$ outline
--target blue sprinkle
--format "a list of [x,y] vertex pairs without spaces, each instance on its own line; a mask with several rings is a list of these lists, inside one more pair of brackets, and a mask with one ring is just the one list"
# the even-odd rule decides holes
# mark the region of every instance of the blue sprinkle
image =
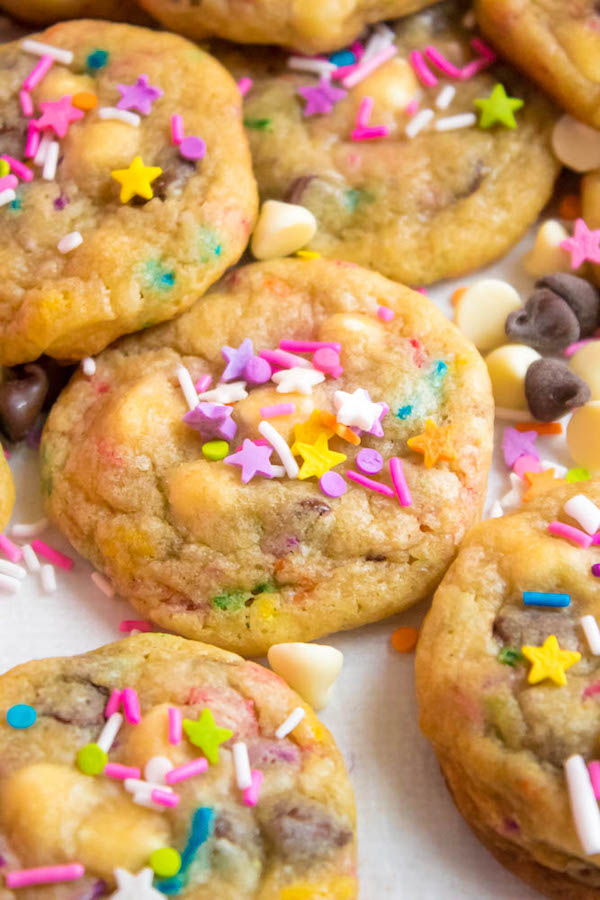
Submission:
[[435,374],[439,375],[443,375],[447,373],[448,367],[444,361],[440,360],[435,363]]
[[558,593],[538,592],[529,592],[525,591],[523,594],[523,601],[526,606],[559,607],[568,607],[570,604],[570,595]]
[[186,874],[200,848],[208,839],[212,831],[214,819],[214,810],[209,807],[201,807],[195,811],[192,818],[191,833],[181,857],[181,865],[180,872],[171,878],[160,880],[155,883],[156,888],[166,895],[177,895],[185,886],[187,881]]
[[356,56],[351,50],[345,49],[346,50],[341,50],[334,53],[329,57],[329,61],[338,67],[352,65],[356,62]]
[[9,725],[16,729],[26,729],[32,726],[35,722],[37,718],[37,714],[34,708],[26,704],[18,704],[10,707],[6,714],[6,720]]
[[397,416],[398,418],[403,420],[408,418],[411,414],[413,410],[413,405],[407,405],[398,409]]
[[146,263],[145,270],[145,276],[147,281],[153,287],[158,290],[163,291],[169,290],[175,283],[175,273],[168,270],[155,260],[150,260]]
[[22,200],[20,196],[16,196],[14,200],[10,202],[9,207],[11,209],[16,210],[20,210],[22,207]]
[[86,61],[88,69],[93,70],[98,70],[103,68],[106,66],[109,56],[108,50],[96,49],[88,55]]

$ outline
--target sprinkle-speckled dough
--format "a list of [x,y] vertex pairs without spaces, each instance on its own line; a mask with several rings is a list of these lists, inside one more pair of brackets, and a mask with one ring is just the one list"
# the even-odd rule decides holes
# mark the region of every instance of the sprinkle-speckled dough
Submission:
[[[55,65],[32,92],[38,118],[40,101],[52,101],[81,92],[95,93],[99,105],[72,124],[60,145],[60,158],[55,181],[44,181],[38,167],[34,180],[18,187],[16,200],[0,208],[0,362],[9,365],[30,360],[45,352],[58,358],[81,358],[99,351],[116,337],[172,317],[190,305],[243,253],[256,213],[256,190],[242,126],[239,94],[227,73],[210,56],[179,36],[128,26],[86,20],[60,24],[37,36],[39,40],[75,52],[72,66]],[[38,60],[14,43],[0,48],[0,115],[3,121],[0,149],[17,158],[22,158],[27,122],[19,107],[19,86]],[[98,108],[116,106],[121,97],[117,84],[132,85],[143,74],[163,93],[137,126],[98,117]],[[154,199],[120,202],[120,187],[110,171],[126,169],[138,155],[146,166],[162,167],[162,174],[152,182]],[[182,114],[186,134],[202,137],[208,150],[198,164],[184,159],[171,141],[171,115]],[[56,248],[59,241],[76,230],[84,242],[65,255]]]
[[[93,379],[76,376],[53,409],[42,440],[43,484],[48,512],[78,550],[111,578],[118,592],[161,626],[250,655],[261,655],[274,642],[306,640],[385,617],[427,596],[440,580],[466,530],[479,515],[490,458],[492,402],[485,366],[473,347],[425,297],[347,262],[287,260],[239,268],[178,321],[132,338],[99,356]],[[340,341],[342,376],[319,383],[310,395],[277,393],[273,384],[255,389],[232,409],[238,428],[230,453],[247,438],[257,439],[260,407],[290,401],[296,404],[295,415],[270,420],[292,444],[292,425],[306,421],[316,407],[332,412],[334,391],[363,389],[392,408],[382,421],[384,438],[362,435],[362,447],[377,447],[387,462],[379,478],[389,488],[388,458],[401,455],[414,504],[410,508],[349,481],[344,496],[333,500],[321,493],[316,479],[256,478],[243,485],[238,467],[202,458],[202,437],[181,421],[187,408],[175,372],[182,361],[194,379],[209,372],[217,381],[223,371],[222,346],[238,347],[249,336],[256,350],[277,348],[281,339]],[[436,424],[455,426],[456,459],[425,468],[422,455],[408,449],[406,439],[421,433],[429,416]],[[352,468],[357,447],[335,436],[328,448],[349,458],[336,472]],[[384,324],[376,315],[378,303],[395,311],[395,320]]]
[[305,53],[319,53],[338,49],[353,40],[368,24],[410,13],[430,4],[436,0],[323,0],[319,2],[312,0],[256,0],[249,4],[246,0],[204,0],[200,5],[194,0],[138,0],[142,5],[169,29],[197,39],[213,35],[241,43],[270,43],[297,49]]
[[[81,656],[34,661],[19,667],[0,677],[0,760],[0,807],[2,870],[78,862],[85,866],[84,878],[71,884],[12,891],[0,888],[4,898],[51,897],[55,900],[108,896],[114,889],[113,869],[118,866],[135,874],[146,866],[154,849],[171,846],[183,854],[195,809],[213,809],[212,833],[183,874],[184,888],[175,895],[183,900],[297,900],[324,895],[330,900],[352,900],[357,897],[355,815],[353,795],[342,758],[329,734],[306,704],[276,675],[262,667],[209,646],[162,634],[135,636]],[[179,707],[185,719],[197,720],[204,708],[211,709],[217,726],[231,730],[234,736],[220,746],[218,761],[204,773],[172,786],[181,799],[177,807],[160,812],[136,804],[121,782],[111,777],[84,775],[75,765],[76,754],[83,745],[96,741],[105,721],[104,710],[112,690],[136,689],[143,717],[139,725],[123,723],[108,761],[143,769],[151,757],[165,756],[177,767],[203,754],[185,737],[175,746],[168,740],[168,706]],[[240,740],[246,743],[251,767],[264,773],[256,807],[245,806],[235,778],[231,745]],[[14,730],[4,721],[7,708],[21,702],[35,707],[38,721],[27,730]],[[298,705],[306,715],[286,739],[276,740],[275,731]],[[105,881],[105,890],[93,892],[99,881]]]
[[600,10],[596,0],[476,0],[475,6],[481,28],[501,51],[577,118],[596,128],[600,128]]
[[[600,548],[585,549],[548,533],[549,522],[556,520],[577,526],[562,510],[568,498],[581,493],[600,506],[600,482],[590,481],[552,490],[513,515],[487,521],[472,530],[438,590],[420,635],[416,665],[421,727],[434,746],[449,787],[458,807],[481,840],[505,865],[549,897],[592,900],[600,889],[600,857],[585,855],[573,825],[562,762],[575,753],[588,760],[598,759],[600,657],[592,656],[578,620],[589,613],[600,622],[600,580],[591,573],[591,565],[600,562]],[[566,670],[566,686],[547,681],[529,684],[530,663],[523,659],[506,665],[498,657],[508,649],[520,652],[522,645],[539,646],[552,634],[562,649],[581,653],[582,659]],[[524,607],[523,590],[570,594],[570,606],[560,609]]]
[[0,531],[6,526],[11,514],[15,498],[14,486],[11,473],[1,445],[0,446]]
[[[388,277],[417,286],[470,271],[505,253],[522,235],[550,197],[559,166],[548,143],[555,113],[539,91],[506,65],[495,65],[464,81],[446,78],[430,64],[430,70],[440,76],[437,85],[421,89],[408,60],[411,51],[433,46],[460,67],[478,58],[469,42],[477,33],[460,26],[466,6],[460,2],[443,3],[393,24],[399,53],[354,87],[326,115],[305,115],[306,102],[297,89],[318,84],[318,76],[289,70],[284,52],[214,47],[215,52],[237,78],[250,75],[255,81],[244,102],[244,112],[261,199],[287,200],[309,207],[318,221],[318,231],[308,247],[327,256],[344,258],[377,270]],[[476,125],[449,131],[435,131],[436,121],[476,111],[473,100],[487,97],[497,82],[502,82],[511,96],[524,99],[526,105],[516,114],[517,130],[496,126],[483,130]],[[351,140],[362,98],[371,96],[374,105],[367,125],[390,127],[390,136],[379,139]],[[404,131],[413,121],[405,109],[416,96],[422,110],[433,110],[432,121],[411,140]],[[455,86],[455,97],[444,110],[435,105],[444,86]]]
[[98,18],[116,21],[125,21],[137,23],[150,22],[149,17],[144,15],[133,0],[0,0],[0,10],[4,10],[23,21],[40,25],[53,23],[61,20],[75,18]]

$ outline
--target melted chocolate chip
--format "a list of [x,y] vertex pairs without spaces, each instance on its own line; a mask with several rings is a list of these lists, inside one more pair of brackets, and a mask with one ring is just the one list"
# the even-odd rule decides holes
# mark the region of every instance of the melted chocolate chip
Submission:
[[[181,189],[183,186],[196,171],[196,162],[184,158],[178,155],[174,156],[172,151],[169,151],[168,157],[163,159],[160,154],[156,164],[163,169],[162,173],[158,178],[153,181],[152,185],[154,196],[162,200],[166,199],[170,189]],[[143,198],[138,198],[143,202]]]
[[328,850],[345,846],[352,838],[352,831],[336,822],[326,809],[317,804],[281,801],[264,823],[264,829],[269,837],[282,853],[288,857],[298,859],[325,854]]
[[102,725],[104,721],[104,710],[110,692],[108,688],[84,678],[66,676],[58,681],[52,681],[38,690],[35,706],[39,715],[51,717],[62,723],[83,727],[88,727]]
[[37,418],[42,409],[48,389],[48,379],[43,369],[35,364],[28,364],[13,370],[9,370],[9,379],[0,385],[0,426],[10,440],[15,441],[22,440],[34,426]]
[[554,634],[563,649],[578,650],[578,639],[573,621],[567,612],[550,612],[546,610],[526,609],[520,609],[516,607],[507,606],[495,619],[493,627],[494,636],[503,644],[515,647],[520,647],[524,645],[541,645],[550,635]]
[[316,176],[311,174],[309,175],[301,176],[293,180],[283,198],[286,202],[294,204],[301,204],[303,194],[308,186]]
[[298,505],[302,514],[306,512],[314,513],[319,516],[328,515],[331,511],[331,507],[325,502],[315,498],[308,498],[299,502]]

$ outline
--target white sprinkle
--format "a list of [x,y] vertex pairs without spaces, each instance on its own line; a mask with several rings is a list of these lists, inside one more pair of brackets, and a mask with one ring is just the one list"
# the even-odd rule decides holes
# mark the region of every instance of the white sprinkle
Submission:
[[8,188],[0,192],[0,207],[5,205],[15,200],[16,198],[16,194],[14,190],[10,188]]
[[232,746],[233,754],[233,758],[236,775],[237,786],[242,791],[250,787],[252,783],[251,771],[247,747],[244,742],[237,742]]
[[148,760],[144,768],[144,778],[147,782],[165,785],[166,781],[166,776],[174,767],[170,759],[163,756],[154,756]]
[[104,576],[97,572],[94,572],[90,575],[91,579],[98,589],[108,597],[114,597],[115,591],[111,584]]
[[303,57],[291,56],[287,62],[288,67],[296,71],[302,71],[315,73],[328,78],[336,68],[335,64],[323,60],[311,59],[307,59]]
[[434,128],[438,131],[445,131],[456,130],[468,127],[470,127],[476,123],[476,116],[472,113],[469,112],[439,119],[435,123]]
[[361,64],[366,63],[384,49],[392,44],[395,39],[395,34],[390,28],[383,24],[375,27],[374,31],[368,40],[365,46],[364,52],[360,60]]
[[59,240],[56,248],[63,254],[67,254],[84,242],[81,234],[77,231],[69,233]]
[[572,814],[576,830],[583,848],[586,855],[591,855],[600,852],[600,812],[585,761],[581,755],[577,754],[568,758],[564,763],[564,768]]
[[434,118],[434,110],[427,108],[417,112],[405,128],[405,133],[409,138],[413,138]]
[[151,793],[144,791],[139,791],[134,793],[132,800],[138,805],[160,812],[165,812],[167,807],[155,803],[151,798]]
[[109,752],[120,729],[123,722],[123,714],[115,712],[107,720],[96,742],[107,754]]
[[130,125],[137,127],[140,125],[141,117],[135,113],[129,111],[111,107],[102,107],[98,109],[98,116],[102,119],[106,119],[117,120]]
[[585,615],[579,620],[588,643],[590,650],[593,655],[600,655],[600,630],[594,615]]
[[280,478],[286,476],[286,471],[284,467],[279,465],[272,465],[273,478]]
[[41,582],[45,593],[52,593],[56,591],[56,580],[54,567],[50,564],[45,564],[41,566]]
[[498,500],[495,500],[490,510],[489,518],[498,518],[503,516],[504,512],[502,506]]
[[245,381],[237,381],[226,383],[219,383],[216,388],[204,392],[198,395],[198,400],[212,402],[220,404],[230,404],[246,398],[248,394]]
[[96,372],[96,364],[95,360],[91,357],[85,357],[81,363],[82,370],[84,374],[88,377],[92,377]]
[[29,544],[26,544],[21,547],[25,563],[29,572],[34,573],[40,571],[40,564],[35,552]]
[[20,582],[18,579],[8,575],[0,574],[0,592],[7,594],[16,594],[20,588]]
[[59,151],[59,144],[55,141],[51,141],[47,149],[42,172],[42,176],[44,180],[50,181],[54,180],[55,177]]
[[55,60],[66,65],[70,65],[73,60],[73,52],[28,38],[21,41],[21,48],[27,52],[37,56],[42,56],[46,55],[51,57]]
[[259,432],[269,443],[278,455],[289,477],[294,479],[298,477],[299,468],[292,454],[288,444],[271,423],[265,420],[261,420],[258,427]]
[[180,385],[190,410],[195,409],[199,402],[199,399],[190,374],[187,368],[182,365],[177,366],[176,374]]
[[452,85],[448,84],[442,88],[436,99],[436,106],[441,109],[446,109],[453,100],[456,93],[456,88]]
[[47,518],[43,517],[32,523],[23,523],[14,525],[11,530],[12,536],[19,539],[36,537],[47,529],[49,523]]
[[540,459],[540,465],[543,471],[546,471],[550,469],[554,469],[555,478],[559,479],[565,477],[568,471],[567,467],[561,465],[550,460]]
[[49,134],[44,134],[41,139],[38,149],[34,157],[33,162],[35,166],[40,166],[44,164],[47,152],[52,140]]
[[296,707],[274,733],[277,739],[282,739],[288,735],[302,720],[305,715],[305,710],[301,707]]
[[163,783],[151,782],[143,780],[131,778],[128,778],[123,781],[124,788],[129,792],[150,794],[154,790],[159,790],[171,793],[174,793],[171,787]]
[[600,510],[589,498],[582,494],[578,494],[567,501],[564,505],[563,509],[566,514],[576,520],[589,535],[595,534],[600,527]]
[[6,560],[0,560],[0,574],[21,580],[26,577],[26,570],[21,566],[10,562]]

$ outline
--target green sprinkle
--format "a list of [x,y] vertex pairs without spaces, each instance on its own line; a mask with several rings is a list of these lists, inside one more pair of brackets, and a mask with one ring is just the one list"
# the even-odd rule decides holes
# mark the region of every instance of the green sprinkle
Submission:
[[87,775],[95,775],[99,774],[103,771],[108,759],[107,753],[96,743],[89,743],[81,748],[77,754],[76,761],[77,765],[81,772]]
[[96,49],[87,56],[86,62],[88,69],[93,71],[101,69],[105,67],[108,61],[109,55],[108,51],[100,49]]
[[252,589],[252,594],[255,595],[263,593],[268,593],[275,592],[277,588],[274,582],[268,581],[258,585]]
[[229,453],[229,446],[227,442],[222,440],[214,440],[204,443],[202,446],[202,452],[205,457],[210,460],[215,461],[223,459]]
[[271,131],[271,118],[266,118],[260,119],[244,118],[243,123],[245,127],[250,129],[266,131],[267,130]]
[[510,647],[503,647],[499,652],[497,658],[500,663],[514,667],[520,662],[524,661],[524,658],[520,650]]
[[214,607],[226,611],[235,611],[244,607],[247,600],[252,599],[252,593],[239,590],[236,590],[217,595],[211,601]]
[[566,475],[566,481],[569,483],[588,481],[591,479],[591,474],[586,468],[580,467],[569,469]]

